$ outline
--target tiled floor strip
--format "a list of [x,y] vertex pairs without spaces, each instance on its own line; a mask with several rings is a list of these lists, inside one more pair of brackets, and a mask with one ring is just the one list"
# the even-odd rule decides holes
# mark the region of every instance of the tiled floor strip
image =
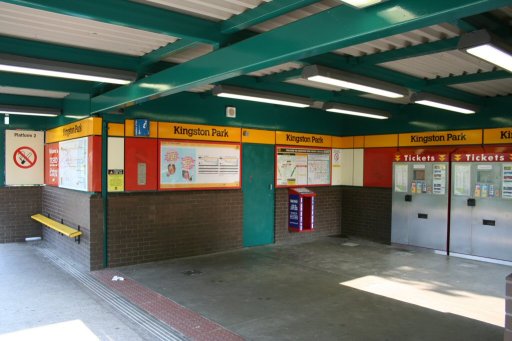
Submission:
[[[224,341],[234,341],[243,340],[243,338],[218,324],[184,307],[162,295],[143,286],[116,270],[105,269],[91,273],[105,285],[112,289],[131,302],[161,321],[167,324],[192,340],[205,341],[221,340]],[[122,281],[112,281],[113,276],[119,276],[125,279]]]
[[124,298],[103,284],[87,273],[81,272],[71,265],[58,257],[49,250],[41,247],[36,249],[45,257],[74,278],[101,298],[122,314],[152,335],[154,340],[185,341],[189,340],[184,335],[175,330],[171,327],[142,310],[135,304]]

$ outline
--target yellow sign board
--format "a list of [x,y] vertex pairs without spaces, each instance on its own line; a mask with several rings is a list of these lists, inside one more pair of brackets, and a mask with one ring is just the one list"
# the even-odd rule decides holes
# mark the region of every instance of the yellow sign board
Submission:
[[109,123],[108,126],[108,135],[111,136],[124,137],[124,124],[120,123]]
[[311,134],[303,133],[290,132],[276,131],[276,144],[282,145],[305,146],[326,147],[330,148],[332,144],[332,137],[328,135]]
[[512,143],[512,128],[508,128],[485,129],[484,131],[484,144],[505,144]]
[[275,131],[262,130],[254,129],[248,129],[244,128],[242,131],[242,142],[245,143],[269,144],[275,144]]
[[241,142],[241,128],[215,126],[199,125],[175,123],[159,122],[158,127],[158,137],[161,138],[175,139],[192,140],[212,141],[233,142]]
[[352,149],[354,146],[354,140],[353,136],[345,137],[332,136],[332,148],[343,149]]
[[365,145],[364,143],[365,148],[389,147],[397,147],[398,145],[398,135],[396,134],[388,134],[386,135],[371,135],[365,136]]
[[354,148],[364,148],[365,138],[365,136],[354,136]]
[[433,132],[415,133],[399,134],[399,147],[416,146],[422,146],[465,145],[476,145],[482,143],[482,130],[478,129],[479,130],[465,130],[451,131]]
[[46,131],[46,143],[51,143],[73,139],[87,136],[98,135],[102,135],[102,119],[99,117],[91,117],[76,122],[52,129]]

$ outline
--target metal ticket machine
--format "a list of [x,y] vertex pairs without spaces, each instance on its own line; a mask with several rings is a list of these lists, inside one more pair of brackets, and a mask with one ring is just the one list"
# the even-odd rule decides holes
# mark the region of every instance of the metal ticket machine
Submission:
[[448,189],[449,171],[448,154],[418,154],[414,153],[406,154],[396,154],[393,166],[392,222],[392,232],[391,239],[392,243],[422,247],[445,251],[447,242],[448,208]]
[[481,257],[492,258],[501,260],[512,261],[512,153],[492,153],[485,151],[453,153],[452,158],[452,180],[450,238],[450,252]]

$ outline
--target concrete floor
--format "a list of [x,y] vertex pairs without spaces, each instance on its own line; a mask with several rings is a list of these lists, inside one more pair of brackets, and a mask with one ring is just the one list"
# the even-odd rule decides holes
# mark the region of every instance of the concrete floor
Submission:
[[[198,313],[249,340],[503,340],[504,298],[505,277],[512,272],[512,267],[443,256],[421,251],[409,251],[365,241],[336,238],[325,238],[313,242],[262,247],[218,254],[123,267],[114,270]],[[68,324],[70,336],[51,339],[78,339],[76,335],[93,335],[85,340],[140,340],[154,340],[152,336],[128,321],[118,312],[38,253],[37,248],[26,244],[0,244],[0,340],[17,340],[11,336],[30,332],[29,328],[55,326],[59,323]]]
[[503,340],[505,277],[512,271],[511,267],[437,255],[429,252],[410,251],[364,241],[355,241],[359,246],[349,246],[353,242],[338,238],[327,238],[313,242],[302,244],[261,247],[241,251],[118,268],[123,274],[218,323],[249,340],[494,340]]

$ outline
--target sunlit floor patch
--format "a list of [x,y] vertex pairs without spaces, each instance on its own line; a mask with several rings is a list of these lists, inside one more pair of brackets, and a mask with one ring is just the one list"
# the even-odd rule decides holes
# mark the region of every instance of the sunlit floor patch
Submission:
[[41,340],[63,341],[67,341],[71,340],[76,341],[99,341],[99,339],[81,320],[74,320],[53,324],[34,328],[22,330],[6,334],[0,335],[0,341],[18,341]]
[[504,298],[482,295],[445,286],[443,283],[431,282],[423,282],[394,278],[384,278],[376,276],[367,276],[340,283],[339,284],[378,295],[442,312],[454,314],[477,320],[502,327],[504,326]]

